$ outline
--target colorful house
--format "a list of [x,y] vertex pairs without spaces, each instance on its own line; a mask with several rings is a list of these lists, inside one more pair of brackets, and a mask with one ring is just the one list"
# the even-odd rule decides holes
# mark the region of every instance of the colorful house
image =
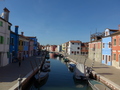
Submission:
[[108,65],[112,65],[112,57],[111,59],[112,55],[112,43],[111,45],[112,40],[111,35],[119,30],[107,29],[109,28],[105,29],[105,37],[102,38],[102,63]]
[[120,67],[120,29],[119,31],[111,35],[112,37],[112,66],[116,67]]
[[2,17],[0,17],[0,67],[3,66],[7,65],[8,63],[9,65],[9,48],[10,34],[12,24],[9,22],[9,15],[10,11],[6,8],[4,8],[4,13]]
[[65,52],[65,43],[63,43],[62,46],[62,52]]
[[9,63],[12,63],[17,62],[18,59],[15,58],[18,58],[18,43],[19,39],[18,32],[18,27],[20,26],[15,26],[15,32],[11,31],[10,32],[10,52]]
[[35,37],[25,36],[28,38],[34,41],[34,47],[33,45],[34,50],[33,51],[33,55],[38,55],[37,46],[37,38]]
[[28,54],[29,57],[33,56],[34,45],[34,41],[33,40],[29,40],[29,50],[28,48],[29,56]]

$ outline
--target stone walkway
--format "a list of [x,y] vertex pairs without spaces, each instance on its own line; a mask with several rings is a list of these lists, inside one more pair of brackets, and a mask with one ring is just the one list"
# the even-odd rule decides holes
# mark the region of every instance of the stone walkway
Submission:
[[[8,90],[18,82],[19,75],[21,75],[21,78],[25,77],[27,74],[33,70],[31,64],[32,63],[34,69],[39,64],[40,64],[40,56],[31,56],[33,57],[29,57],[25,59],[25,60],[21,62],[21,66],[19,67],[18,61],[17,63],[12,63],[6,66],[2,67],[0,67],[0,90]],[[37,61],[37,65],[36,64]]]

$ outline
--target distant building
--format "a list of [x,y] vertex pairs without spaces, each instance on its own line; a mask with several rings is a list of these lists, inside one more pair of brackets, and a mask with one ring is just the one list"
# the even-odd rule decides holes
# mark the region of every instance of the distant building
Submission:
[[39,54],[38,53],[37,47],[38,49],[37,42],[37,38],[36,37],[26,36],[28,38],[34,41],[33,49],[34,47],[33,54],[34,56]]
[[81,55],[87,55],[88,53],[88,49],[89,51],[88,47],[89,49],[89,43],[87,42],[85,43],[81,43]]
[[3,17],[0,17],[0,67],[3,66],[7,65],[9,62],[9,56],[10,52],[9,54],[9,48],[10,34],[12,24],[9,22],[9,15],[10,11],[6,8],[4,8],[4,12]]
[[76,41],[72,40],[68,42],[68,52],[66,52],[70,55],[81,55],[81,41]]
[[57,51],[60,52],[62,51],[62,45],[57,45]]
[[57,47],[57,45],[50,45],[49,51],[51,52],[55,52],[55,51]]

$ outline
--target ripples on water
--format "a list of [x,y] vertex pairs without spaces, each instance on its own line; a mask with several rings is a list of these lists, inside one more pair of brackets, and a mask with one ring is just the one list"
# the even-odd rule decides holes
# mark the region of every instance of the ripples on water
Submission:
[[70,71],[67,66],[67,63],[64,62],[62,58],[58,58],[54,59],[49,59],[50,61],[51,66],[48,78],[46,78],[46,80],[39,84],[34,82],[33,83],[30,88],[29,90],[92,90],[88,84],[86,83],[88,82],[83,81],[79,81],[75,79],[74,78],[73,72]]

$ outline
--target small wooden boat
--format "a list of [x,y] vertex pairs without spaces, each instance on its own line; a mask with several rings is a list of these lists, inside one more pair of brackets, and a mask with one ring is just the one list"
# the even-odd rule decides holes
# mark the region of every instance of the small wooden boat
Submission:
[[39,72],[34,76],[37,81],[39,82],[43,80],[48,77],[49,73],[48,75],[48,72]]
[[46,61],[43,66],[42,69],[43,73],[44,72],[50,71],[50,61]]
[[72,62],[69,62],[68,64],[68,68],[74,70],[74,69],[76,66],[76,64]]
[[89,84],[93,90],[113,90],[109,88],[105,85],[98,81],[91,79],[89,80],[88,81]]
[[64,62],[70,62],[68,61],[70,60],[65,57],[63,58]]

